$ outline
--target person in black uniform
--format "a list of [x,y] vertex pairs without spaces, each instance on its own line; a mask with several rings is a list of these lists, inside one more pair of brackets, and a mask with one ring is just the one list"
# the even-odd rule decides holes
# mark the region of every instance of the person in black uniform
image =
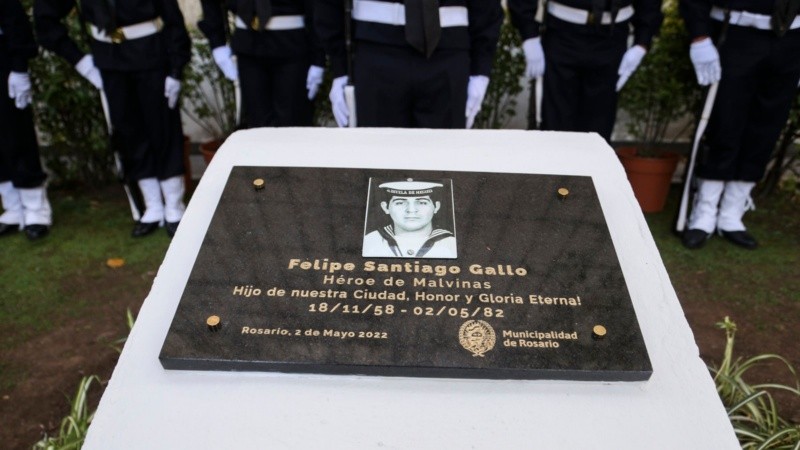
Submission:
[[[617,93],[636,69],[645,55],[654,35],[658,32],[663,17],[660,0],[549,0],[544,15],[545,35],[540,37],[540,25],[535,20],[538,0],[508,0],[511,21],[521,34],[527,66],[526,73],[529,77],[543,76],[542,128],[546,130],[596,132],[609,141],[616,117]],[[633,27],[633,45],[628,49],[628,37]]]
[[91,54],[84,54],[68,36],[62,20],[76,5],[76,0],[36,0],[34,6],[35,27],[42,46],[65,58],[84,77],[107,95],[114,137],[119,143],[126,175],[140,187],[146,209],[132,231],[134,238],[153,233],[165,220],[167,233],[173,237],[185,209],[183,201],[184,185],[183,140],[179,109],[177,105],[183,69],[190,59],[190,41],[177,0],[80,0],[80,13],[91,34],[90,44]]
[[719,82],[717,95],[705,135],[707,151],[698,161],[697,176],[698,186],[692,210],[682,241],[687,248],[700,248],[715,231],[733,243],[752,250],[759,244],[747,231],[741,219],[751,203],[750,192],[763,175],[776,142],[787,119],[792,100],[796,96],[800,75],[800,0],[681,0],[680,8],[692,38],[690,53],[699,84],[706,85]]
[[46,177],[41,166],[31,107],[31,84],[28,72],[28,60],[37,55],[37,48],[28,18],[18,0],[0,0],[0,79],[7,80],[8,96],[0,101],[0,135],[2,139],[0,146],[0,195],[4,211],[0,216],[0,236],[12,233],[23,227],[27,237],[32,240],[46,236],[52,221],[52,213],[44,184]]
[[[325,55],[313,29],[313,0],[201,0],[204,18],[197,24],[209,41],[215,61],[225,76],[235,82],[241,79],[244,125],[249,128],[268,126],[312,126],[312,102],[322,81]],[[230,47],[227,43],[228,11],[234,14],[235,29],[232,35]]]
[[330,60],[334,79],[330,95],[334,116],[339,126],[347,126],[350,119],[343,88],[350,80],[354,86],[358,127],[470,128],[485,95],[503,16],[499,0],[352,0],[352,37],[354,44],[352,81],[348,75],[344,8],[342,0],[318,0],[315,18],[319,35]]

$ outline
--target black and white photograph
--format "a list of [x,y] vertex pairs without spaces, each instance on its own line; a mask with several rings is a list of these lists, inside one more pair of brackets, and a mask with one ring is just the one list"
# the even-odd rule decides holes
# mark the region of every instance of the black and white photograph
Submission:
[[410,258],[432,258],[453,259],[457,258],[457,246],[455,225],[452,180],[448,179],[434,180],[417,180],[413,179],[393,180],[370,178],[362,253],[363,257]]

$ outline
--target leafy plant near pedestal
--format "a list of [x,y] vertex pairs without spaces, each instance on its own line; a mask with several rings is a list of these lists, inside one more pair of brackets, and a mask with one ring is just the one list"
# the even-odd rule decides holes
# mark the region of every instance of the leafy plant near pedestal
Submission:
[[637,149],[641,156],[655,156],[659,155],[658,146],[667,141],[668,126],[677,120],[696,112],[702,100],[702,90],[698,85],[688,52],[690,43],[690,37],[678,12],[678,0],[665,0],[663,4],[664,19],[660,31],[660,35],[655,38],[642,62],[620,92],[619,106],[629,114],[628,130],[642,145]]
[[[710,367],[719,394],[743,449],[800,449],[800,425],[791,424],[780,416],[773,398],[769,390],[781,390],[800,397],[800,386],[795,369],[785,358],[774,354],[763,354],[744,360],[740,358],[733,359],[733,352],[736,324],[727,317],[716,326],[726,331],[726,345],[723,359],[719,367]],[[752,385],[743,379],[746,373],[753,368],[772,361],[777,361],[786,367],[794,381],[794,386],[773,383]]]
[[88,392],[93,382],[100,383],[100,379],[96,376],[92,375],[81,379],[75,396],[71,402],[70,414],[62,420],[58,433],[54,436],[47,436],[33,445],[33,450],[57,450],[80,449],[86,437],[87,432],[94,416],[94,412],[89,413],[88,398]]

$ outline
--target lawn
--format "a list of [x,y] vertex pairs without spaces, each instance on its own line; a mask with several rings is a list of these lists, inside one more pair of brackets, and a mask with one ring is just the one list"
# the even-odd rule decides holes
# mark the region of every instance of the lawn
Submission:
[[[100,189],[79,191],[56,190],[51,193],[55,222],[51,235],[40,242],[28,242],[22,233],[0,239],[0,322],[5,326],[0,338],[0,439],[9,448],[28,448],[46,431],[52,431],[69,408],[66,396],[72,396],[82,376],[96,374],[107,381],[118,356],[111,343],[126,334],[125,310],[137,312],[150,288],[170,241],[163,230],[140,240],[129,237],[132,223],[125,196],[118,185]],[[747,216],[746,222],[762,244],[756,252],[737,248],[716,236],[703,249],[691,251],[683,248],[671,230],[679,192],[674,188],[665,212],[647,215],[647,220],[698,343],[701,356],[710,363],[721,360],[725,334],[714,326],[727,315],[739,324],[736,349],[745,356],[771,351],[786,356],[795,366],[800,367],[800,333],[797,326],[800,309],[800,204],[784,193],[758,202],[758,209]],[[796,401],[784,401],[785,417],[800,423],[800,404]],[[106,265],[109,258],[123,258],[125,265],[117,269]],[[755,374],[769,380],[774,374],[768,369]],[[91,398],[95,405],[99,392]]]

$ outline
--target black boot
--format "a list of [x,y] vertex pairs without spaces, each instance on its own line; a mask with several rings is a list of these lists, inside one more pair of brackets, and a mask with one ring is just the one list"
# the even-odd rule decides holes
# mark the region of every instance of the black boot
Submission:
[[758,243],[754,237],[744,230],[740,231],[731,231],[719,230],[719,234],[726,239],[732,243],[743,248],[752,250],[758,248]]
[[45,225],[37,224],[33,224],[25,227],[24,230],[26,235],[28,239],[32,241],[37,240],[44,237],[49,234],[49,226]]
[[704,246],[706,242],[711,236],[711,234],[699,229],[688,229],[683,232],[682,238],[682,243],[686,248],[691,249],[698,249]]
[[165,224],[165,228],[167,233],[170,238],[174,237],[175,234],[178,228],[180,222],[166,222]]
[[0,236],[9,235],[15,233],[19,230],[19,224],[10,224],[0,223]]
[[160,224],[159,222],[145,222],[137,221],[130,235],[135,238],[144,236],[148,235],[152,233],[158,229]]

